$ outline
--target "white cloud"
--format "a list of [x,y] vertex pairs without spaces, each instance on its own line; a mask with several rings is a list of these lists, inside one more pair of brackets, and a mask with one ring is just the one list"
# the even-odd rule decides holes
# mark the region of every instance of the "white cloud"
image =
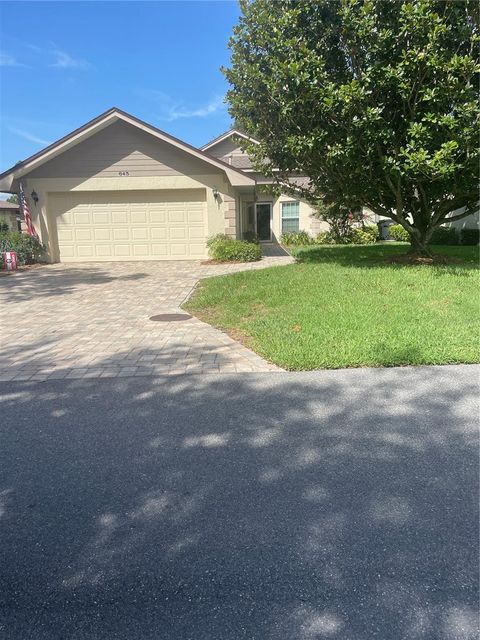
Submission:
[[204,118],[218,112],[226,110],[226,106],[224,103],[224,98],[221,96],[217,96],[204,106],[194,109],[174,108],[171,109],[168,115],[168,119],[172,121],[183,118]]
[[75,58],[66,52],[59,49],[56,49],[51,52],[55,55],[55,62],[49,66],[60,68],[69,69],[75,68],[80,69],[86,68],[89,66],[87,62],[79,58]]
[[10,67],[26,66],[21,63],[15,58],[9,54],[2,52],[0,52],[0,66],[12,66]]
[[219,112],[226,111],[227,107],[224,101],[224,97],[219,95],[216,96],[211,100],[206,105],[194,108],[188,108],[180,102],[175,100],[170,96],[160,91],[150,90],[141,90],[136,92],[141,96],[157,103],[161,110],[160,119],[166,121],[171,122],[179,119],[198,118],[204,118]]
[[19,129],[15,127],[9,127],[9,130],[16,135],[36,144],[46,145],[50,144],[50,142],[41,138],[22,129]]

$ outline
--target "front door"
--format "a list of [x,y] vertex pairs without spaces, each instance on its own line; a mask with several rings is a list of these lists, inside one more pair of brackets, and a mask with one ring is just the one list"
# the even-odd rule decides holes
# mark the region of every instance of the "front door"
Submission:
[[259,237],[260,241],[271,241],[271,211],[272,207],[271,203],[256,203],[256,232]]

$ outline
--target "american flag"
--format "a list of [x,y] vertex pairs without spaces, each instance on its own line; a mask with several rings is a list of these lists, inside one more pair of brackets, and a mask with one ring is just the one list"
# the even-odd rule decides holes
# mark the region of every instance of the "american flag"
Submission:
[[26,225],[28,234],[39,240],[39,237],[32,222],[29,210],[27,199],[26,199],[22,183],[20,183],[20,201],[25,223]]

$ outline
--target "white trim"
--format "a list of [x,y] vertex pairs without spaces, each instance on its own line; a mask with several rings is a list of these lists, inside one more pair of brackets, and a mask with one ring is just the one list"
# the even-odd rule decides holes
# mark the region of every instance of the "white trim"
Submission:
[[[298,227],[297,231],[300,231],[300,200],[290,199],[292,200],[285,200],[280,202],[280,233],[284,233],[283,225],[284,219],[289,220],[298,219]],[[283,213],[283,207],[287,204],[298,204],[298,216],[295,218],[284,218]]]

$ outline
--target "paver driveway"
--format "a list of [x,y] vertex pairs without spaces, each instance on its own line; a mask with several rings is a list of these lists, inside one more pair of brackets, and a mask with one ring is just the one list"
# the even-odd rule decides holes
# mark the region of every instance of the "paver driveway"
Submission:
[[200,278],[288,263],[293,259],[289,257],[267,257],[258,263],[231,265],[202,265],[200,261],[176,262],[141,262],[50,265],[0,278],[0,319],[2,330],[2,346],[0,350],[0,380],[132,376],[185,373],[268,371],[277,369],[223,333],[195,318],[182,322],[154,322],[148,319],[155,314],[176,312]]

